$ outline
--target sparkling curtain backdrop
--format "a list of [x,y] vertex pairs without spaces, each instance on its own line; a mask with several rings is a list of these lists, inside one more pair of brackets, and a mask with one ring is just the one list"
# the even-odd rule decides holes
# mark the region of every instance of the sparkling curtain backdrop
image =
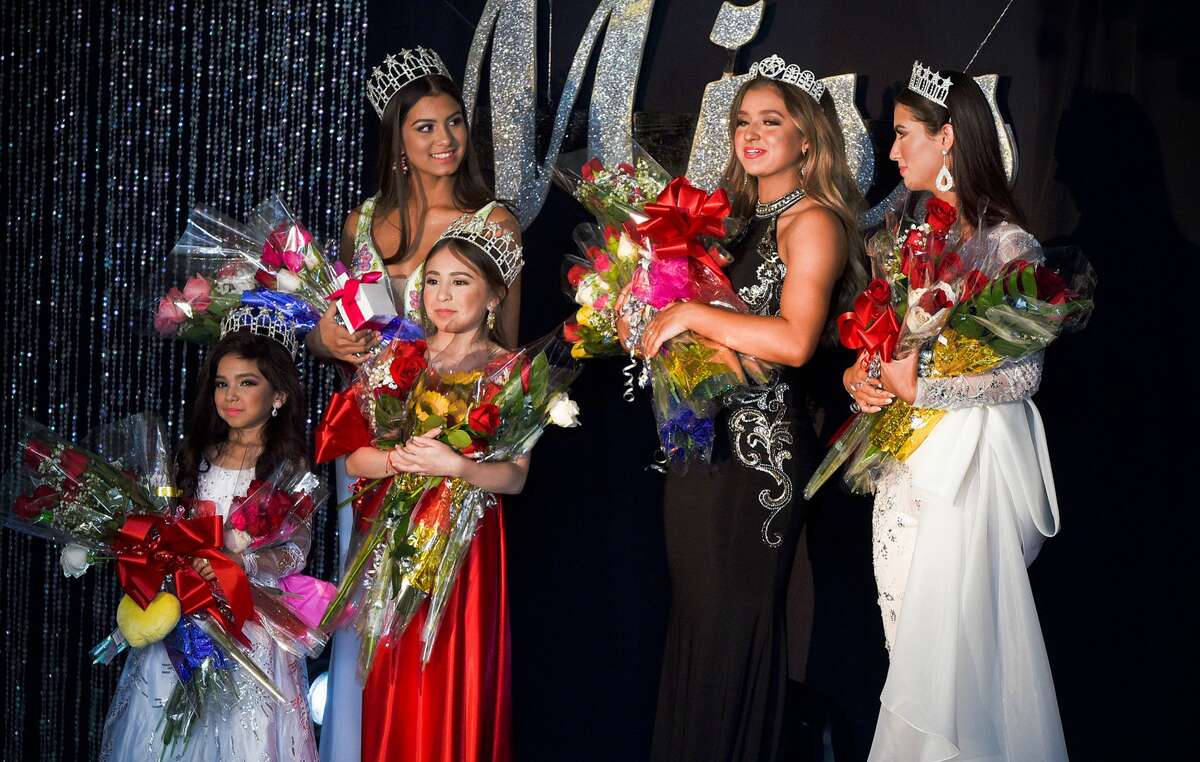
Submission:
[[[0,171],[6,202],[3,237],[3,403],[0,470],[12,470],[21,418],[32,417],[69,437],[83,436],[98,423],[143,410],[157,411],[177,437],[200,354],[198,348],[160,340],[149,330],[152,302],[162,283],[163,262],[193,205],[206,204],[241,218],[271,191],[278,191],[318,237],[336,238],[346,211],[360,201],[367,0],[271,0],[212,3],[190,0],[107,3],[48,1],[7,6],[0,30],[0,88],[4,94]],[[112,629],[118,590],[111,572],[67,582],[47,544],[4,530],[0,535],[0,599],[3,603],[3,675],[0,679],[1,759],[91,759],[96,757],[104,716],[119,668],[90,666],[87,650]],[[318,517],[310,568],[319,576],[332,577],[336,551],[330,512]],[[332,372],[307,362],[302,370],[310,392],[310,423],[333,387]]]

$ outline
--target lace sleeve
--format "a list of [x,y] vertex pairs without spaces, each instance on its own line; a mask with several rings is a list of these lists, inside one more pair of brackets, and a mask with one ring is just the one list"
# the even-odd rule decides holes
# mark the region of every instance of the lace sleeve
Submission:
[[1043,352],[1037,352],[1019,360],[1006,364],[986,373],[975,375],[944,378],[918,378],[914,407],[947,410],[1006,403],[1029,397],[1036,392],[1040,384],[1043,360]]
[[275,587],[280,578],[302,571],[306,565],[307,555],[311,542],[311,528],[306,525],[298,529],[290,541],[271,547],[243,554],[242,559],[247,576],[258,583]]

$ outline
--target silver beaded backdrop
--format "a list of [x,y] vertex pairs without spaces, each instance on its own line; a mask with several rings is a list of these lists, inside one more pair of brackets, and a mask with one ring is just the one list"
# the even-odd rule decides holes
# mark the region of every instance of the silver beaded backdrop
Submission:
[[[148,330],[151,300],[162,283],[163,263],[193,205],[206,204],[240,218],[272,191],[279,192],[318,237],[337,238],[345,213],[360,201],[367,0],[148,0],[108,3],[27,0],[6,7],[0,31],[0,90],[4,97],[0,163],[5,199],[3,239],[3,412],[0,418],[0,471],[12,470],[21,418],[30,416],[69,437],[80,437],[97,424],[143,410],[157,411],[178,436],[193,373],[202,357],[197,348],[159,339]],[[0,759],[95,759],[105,713],[120,667],[91,667],[87,650],[112,629],[118,590],[110,572],[65,581],[47,544],[5,530],[0,533],[0,617],[3,623],[0,687]],[[318,518],[310,567],[318,576],[333,577],[336,549],[328,511]],[[310,392],[310,424],[335,386],[331,371],[308,362],[301,368]]]

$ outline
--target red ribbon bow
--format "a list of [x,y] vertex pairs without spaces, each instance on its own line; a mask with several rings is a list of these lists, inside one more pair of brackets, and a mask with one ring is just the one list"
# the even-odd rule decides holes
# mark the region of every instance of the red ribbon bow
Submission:
[[358,405],[355,388],[335,392],[328,403],[321,422],[314,431],[315,447],[314,461],[319,464],[326,463],[342,455],[349,454],[362,447],[370,446],[372,442],[369,426]]
[[686,178],[681,176],[670,181],[654,202],[646,204],[644,212],[649,219],[636,225],[636,232],[653,244],[655,255],[665,259],[690,257],[711,270],[723,280],[728,282],[720,265],[711,254],[697,239],[701,235],[721,237],[725,234],[724,222],[731,209],[726,193],[722,188],[710,194],[692,185]]
[[890,303],[890,288],[884,279],[874,279],[855,300],[852,311],[844,313],[837,318],[837,325],[841,343],[849,349],[864,350],[869,357],[878,353],[883,360],[890,360],[898,339],[900,327],[897,317]]
[[363,274],[360,278],[348,278],[342,286],[329,295],[329,301],[341,300],[343,309],[351,325],[351,330],[356,330],[369,320],[362,312],[356,302],[357,294],[362,284],[378,282],[382,276],[381,272],[374,271]]
[[[160,591],[163,580],[172,573],[184,616],[205,610],[221,623],[229,633],[247,645],[249,641],[242,632],[242,623],[255,617],[249,582],[242,567],[222,553],[222,518],[216,516],[179,520],[153,515],[136,515],[128,518],[120,530],[115,545],[118,579],[123,590],[144,610]],[[216,576],[215,585],[223,594],[228,607],[228,614],[213,594],[213,586],[203,580],[190,564],[193,558],[207,558]]]

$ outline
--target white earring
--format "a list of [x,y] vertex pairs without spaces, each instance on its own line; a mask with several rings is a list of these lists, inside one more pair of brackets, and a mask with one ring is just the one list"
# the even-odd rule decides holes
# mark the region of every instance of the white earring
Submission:
[[943,166],[939,171],[935,179],[935,187],[942,192],[947,192],[954,188],[954,180],[948,166],[948,150],[942,149],[943,161]]
[[277,401],[272,404],[271,417],[277,417],[282,404]]

